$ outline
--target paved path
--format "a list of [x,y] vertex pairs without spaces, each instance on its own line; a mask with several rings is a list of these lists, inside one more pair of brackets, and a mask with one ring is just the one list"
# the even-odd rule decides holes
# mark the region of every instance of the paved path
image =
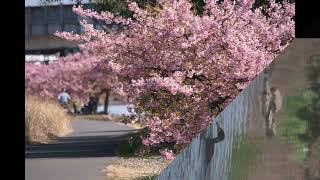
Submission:
[[25,150],[25,180],[105,180],[106,178],[105,173],[101,171],[115,158],[115,149],[117,145],[126,135],[128,133],[136,131],[132,128],[109,121],[77,120],[71,121],[74,132],[58,141],[54,143],[43,145],[26,145]]

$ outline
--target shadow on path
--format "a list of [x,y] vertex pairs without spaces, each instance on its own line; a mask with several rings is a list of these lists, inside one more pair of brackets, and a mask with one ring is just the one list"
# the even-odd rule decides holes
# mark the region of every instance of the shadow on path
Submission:
[[[90,157],[108,157],[115,156],[115,151],[120,142],[124,140],[128,137],[128,134],[124,134],[120,135],[108,135],[86,136],[73,136],[65,137],[61,138],[54,142],[49,144],[26,144],[25,149],[25,159],[38,158],[78,158],[83,157],[81,158]],[[131,133],[137,130],[120,130],[118,131],[105,131],[106,132],[124,132]],[[97,132],[92,131],[92,133],[97,133],[103,131],[95,131]]]
[[127,132],[125,133],[135,132],[138,130],[134,129],[132,130],[115,130],[101,131],[84,131],[81,133],[98,133],[113,132]]

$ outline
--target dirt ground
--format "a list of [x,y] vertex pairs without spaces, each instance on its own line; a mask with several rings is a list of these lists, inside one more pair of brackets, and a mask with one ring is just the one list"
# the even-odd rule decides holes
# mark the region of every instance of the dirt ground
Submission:
[[105,171],[107,175],[107,179],[116,180],[130,180],[145,177],[157,175],[168,165],[169,161],[168,161],[163,158],[159,156],[153,156],[155,157],[150,157],[140,158],[136,157],[126,158],[120,158],[115,160],[112,164],[107,167]]
[[291,144],[284,141],[282,141],[278,138],[269,139],[265,138],[263,142],[263,146],[264,148],[262,153],[257,160],[253,165],[250,170],[248,180],[304,180],[304,167],[299,164],[292,159],[290,155],[292,151]]

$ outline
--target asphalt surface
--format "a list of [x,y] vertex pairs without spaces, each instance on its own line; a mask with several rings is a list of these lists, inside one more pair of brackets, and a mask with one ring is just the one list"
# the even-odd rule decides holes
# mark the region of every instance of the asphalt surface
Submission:
[[127,126],[108,121],[80,120],[71,121],[73,132],[67,136],[60,139],[53,143],[41,145],[26,145],[25,150],[25,180],[106,180],[106,176],[104,170],[107,165],[111,163],[111,161],[115,159],[115,150],[120,141],[124,139],[128,133],[134,132],[136,130]]

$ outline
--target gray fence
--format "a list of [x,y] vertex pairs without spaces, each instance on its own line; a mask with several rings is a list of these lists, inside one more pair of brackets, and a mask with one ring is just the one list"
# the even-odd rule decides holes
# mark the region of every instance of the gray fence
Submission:
[[259,108],[255,108],[260,105],[259,98],[262,91],[263,84],[262,77],[259,76],[238,96],[236,98],[229,106],[216,117],[215,121],[218,121],[225,132],[225,139],[217,144],[212,144],[206,139],[215,137],[217,133],[216,125],[214,123],[210,124],[206,130],[192,141],[192,143],[177,156],[175,160],[170,163],[160,174],[157,178],[159,180],[228,180],[230,170],[233,146],[236,138],[244,137],[248,131],[254,130],[253,123],[263,123],[262,115]]

